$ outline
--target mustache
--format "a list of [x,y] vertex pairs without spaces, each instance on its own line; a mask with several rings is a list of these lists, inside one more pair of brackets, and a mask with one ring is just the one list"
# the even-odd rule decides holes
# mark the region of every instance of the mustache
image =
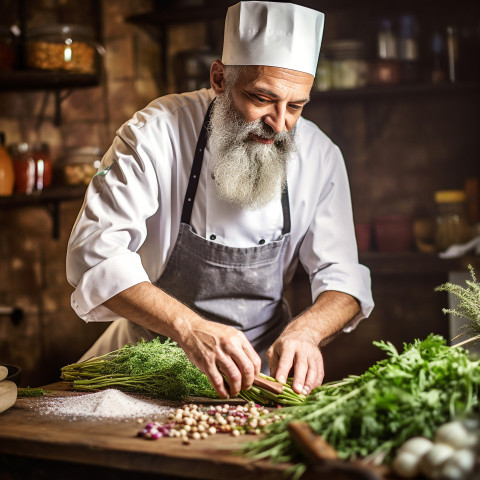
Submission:
[[269,125],[260,119],[258,119],[251,122],[247,122],[243,121],[243,132],[241,140],[248,142],[254,142],[251,138],[252,134],[265,139],[269,140],[273,139],[273,144],[278,148],[283,149],[289,141],[292,141],[294,136],[294,128],[289,132],[287,131],[277,132]]

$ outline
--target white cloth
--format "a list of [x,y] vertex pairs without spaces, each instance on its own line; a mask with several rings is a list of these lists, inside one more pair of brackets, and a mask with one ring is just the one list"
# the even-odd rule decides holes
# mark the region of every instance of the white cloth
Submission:
[[[171,95],[155,100],[122,126],[103,160],[99,171],[88,187],[85,200],[73,229],[67,250],[67,278],[75,290],[72,295],[72,306],[78,315],[87,322],[115,320],[119,317],[101,304],[127,288],[144,281],[156,281],[162,273],[176,240],[182,208],[197,139],[207,108],[214,96],[213,90],[204,89],[196,92]],[[310,121],[301,117],[297,123],[297,139],[299,151],[290,162],[288,177],[291,217],[291,240],[285,256],[283,268],[285,284],[292,280],[299,259],[311,279],[312,301],[324,290],[336,290],[350,294],[361,302],[361,311],[345,330],[352,330],[360,320],[368,315],[373,307],[369,270],[358,263],[347,174],[340,150]],[[198,234],[206,238],[215,235],[215,242],[235,247],[250,247],[258,244],[261,239],[270,242],[281,236],[283,218],[280,198],[257,210],[243,210],[219,200],[209,169],[210,152],[207,146],[192,215],[192,225]]]
[[324,27],[324,14],[312,9],[290,3],[284,3],[257,1],[243,1],[228,8],[225,22],[222,61],[225,65],[259,65],[279,67],[308,73],[315,77]]

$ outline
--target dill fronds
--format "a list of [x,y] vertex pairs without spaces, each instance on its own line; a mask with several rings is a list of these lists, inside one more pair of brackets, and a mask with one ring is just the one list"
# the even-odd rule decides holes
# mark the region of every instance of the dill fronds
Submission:
[[477,281],[473,267],[468,265],[472,280],[466,280],[466,287],[464,287],[448,282],[435,288],[435,291],[444,291],[455,295],[458,299],[458,305],[453,309],[442,308],[443,314],[451,314],[455,316],[467,319],[470,322],[464,326],[473,338],[461,343],[463,344],[468,342],[480,340],[480,285]]

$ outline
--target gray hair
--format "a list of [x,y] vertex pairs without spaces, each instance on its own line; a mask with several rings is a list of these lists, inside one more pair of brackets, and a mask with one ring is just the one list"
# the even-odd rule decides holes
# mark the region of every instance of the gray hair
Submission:
[[235,86],[242,74],[244,74],[247,70],[248,66],[242,65],[225,65],[225,72],[224,76],[226,84],[226,90],[228,91]]

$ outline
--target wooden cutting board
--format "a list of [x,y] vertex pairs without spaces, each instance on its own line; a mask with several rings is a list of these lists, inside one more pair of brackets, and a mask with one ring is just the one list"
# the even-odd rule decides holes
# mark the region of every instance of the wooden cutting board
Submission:
[[[230,479],[246,479],[271,480],[281,478],[280,473],[292,465],[282,464],[274,464],[268,461],[256,461],[236,454],[245,442],[254,438],[248,435],[236,437],[226,434],[218,434],[203,440],[192,440],[189,445],[184,445],[179,438],[163,438],[156,440],[147,440],[136,436],[138,432],[150,419],[146,419],[141,423],[135,420],[66,419],[56,416],[42,414],[42,403],[51,399],[50,397],[20,398],[13,407],[0,415],[0,455],[19,455],[25,457],[120,469],[133,472],[145,472],[191,478],[219,480]],[[44,387],[51,392],[54,397],[77,395],[82,393],[69,391],[62,382]],[[341,480],[345,476],[336,476],[334,472],[328,472],[323,478],[331,480]],[[158,401],[159,405],[175,406],[175,403]],[[210,399],[205,399],[206,404],[212,403]]]

